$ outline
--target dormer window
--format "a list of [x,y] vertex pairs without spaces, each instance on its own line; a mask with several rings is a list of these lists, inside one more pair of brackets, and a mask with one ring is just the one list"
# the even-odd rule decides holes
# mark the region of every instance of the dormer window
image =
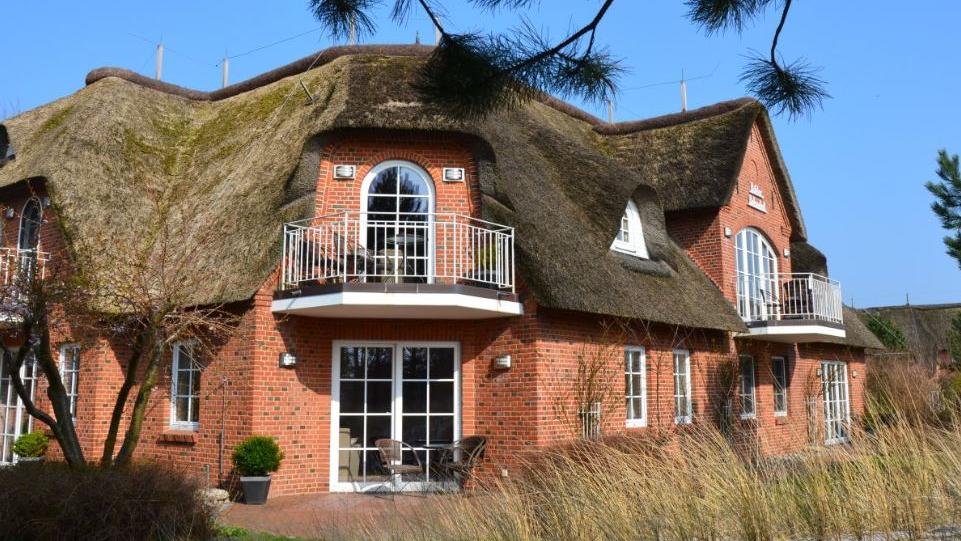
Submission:
[[633,201],[629,201],[620,222],[620,226],[615,239],[612,244],[610,249],[620,252],[632,255],[646,259],[649,257],[644,239],[641,219],[637,206]]

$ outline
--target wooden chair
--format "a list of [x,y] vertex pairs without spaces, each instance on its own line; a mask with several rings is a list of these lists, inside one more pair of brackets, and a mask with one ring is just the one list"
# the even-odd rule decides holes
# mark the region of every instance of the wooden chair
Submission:
[[475,435],[466,437],[453,443],[440,458],[437,468],[441,475],[445,478],[456,482],[462,489],[470,476],[479,459],[483,456],[487,443],[487,437]]
[[[378,449],[382,467],[387,472],[393,476],[414,475],[419,475],[423,481],[423,475],[425,471],[419,457],[413,448],[409,445],[401,441],[385,438],[375,440],[375,446]],[[410,451],[416,464],[403,464],[403,451]],[[399,489],[400,490],[412,481],[409,480],[402,483]],[[402,481],[404,477],[399,477]]]

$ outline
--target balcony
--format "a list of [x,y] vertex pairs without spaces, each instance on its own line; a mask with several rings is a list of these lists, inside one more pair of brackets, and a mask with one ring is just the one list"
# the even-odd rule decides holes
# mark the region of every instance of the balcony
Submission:
[[524,312],[515,292],[514,243],[513,228],[457,214],[425,213],[373,213],[341,212],[285,225],[281,284],[274,297],[271,309],[276,313],[335,318],[478,319],[520,315]]
[[14,248],[0,248],[0,293],[0,301],[7,306],[0,313],[0,327],[16,324],[21,321],[17,306],[26,298],[22,292],[29,287],[29,281],[35,278],[44,278],[46,266],[50,259],[49,253],[33,250],[26,250]]
[[845,338],[842,310],[842,296],[839,282],[820,275],[809,273],[774,274],[769,273],[758,275],[740,274],[737,280],[737,310],[750,330],[745,336],[764,340],[796,343],[807,342],[830,341]]

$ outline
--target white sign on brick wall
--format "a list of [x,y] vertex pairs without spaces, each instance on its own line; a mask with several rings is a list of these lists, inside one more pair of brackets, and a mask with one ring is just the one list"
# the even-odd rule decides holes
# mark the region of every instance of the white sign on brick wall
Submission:
[[750,183],[748,206],[755,209],[766,213],[767,209],[763,191],[760,186],[754,183]]

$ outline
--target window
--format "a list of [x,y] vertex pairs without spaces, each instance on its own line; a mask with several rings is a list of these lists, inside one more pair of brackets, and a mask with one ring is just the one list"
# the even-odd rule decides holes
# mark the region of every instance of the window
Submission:
[[365,235],[361,236],[365,248],[371,251],[377,273],[382,276],[405,277],[409,281],[422,281],[428,277],[431,260],[431,223],[434,210],[434,188],[429,175],[422,169],[411,163],[400,161],[386,161],[373,168],[364,180],[361,192]]
[[779,310],[779,303],[776,253],[771,245],[757,229],[747,228],[738,233],[735,240],[737,284],[737,307],[739,313],[745,321],[762,321],[776,318]]
[[59,367],[62,381],[69,399],[69,410],[72,417],[76,420],[76,409],[78,394],[79,362],[80,362],[80,348],[78,344],[66,344],[60,347]]
[[673,351],[674,371],[673,375],[674,381],[675,424],[688,424],[692,422],[691,374],[690,365],[690,356],[688,350],[677,350]]
[[754,418],[756,414],[755,385],[755,366],[754,359],[748,355],[741,355],[739,365],[739,394],[741,410],[741,419],[747,419]]
[[825,444],[835,444],[849,441],[850,409],[847,369],[846,363],[835,361],[822,361],[821,366],[822,392],[824,400]]
[[787,391],[788,387],[787,380],[787,364],[784,357],[772,357],[772,364],[774,395],[774,410],[776,416],[786,416],[788,408],[788,398]]
[[632,427],[646,426],[647,417],[646,396],[646,362],[645,349],[641,347],[627,347],[625,351],[625,389],[626,411],[626,426]]
[[37,250],[39,243],[39,233],[42,220],[42,208],[40,202],[37,198],[31,198],[25,205],[21,215],[18,248],[21,250],[33,251]]
[[611,245],[611,249],[616,251],[633,255],[647,259],[649,256],[644,239],[641,220],[637,206],[633,201],[629,201],[620,222],[620,226],[615,239]]
[[171,405],[171,426],[175,428],[195,430],[199,428],[199,404],[200,368],[195,359],[196,344],[192,342],[181,342],[174,345],[173,355]]

